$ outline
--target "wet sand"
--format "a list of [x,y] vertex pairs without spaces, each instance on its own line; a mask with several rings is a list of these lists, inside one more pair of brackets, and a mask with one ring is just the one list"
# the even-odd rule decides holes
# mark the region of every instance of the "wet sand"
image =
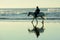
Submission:
[[[29,33],[28,31],[29,27],[31,30],[33,27],[31,23],[29,22],[2,22],[4,21],[0,22],[0,40],[60,40],[60,23],[56,22],[58,23],[49,22],[51,23],[45,23],[45,28],[44,26],[45,30],[44,33],[40,33],[42,34],[38,37],[40,38],[36,38],[36,35],[33,33]],[[38,27],[41,27],[41,23],[39,21]]]

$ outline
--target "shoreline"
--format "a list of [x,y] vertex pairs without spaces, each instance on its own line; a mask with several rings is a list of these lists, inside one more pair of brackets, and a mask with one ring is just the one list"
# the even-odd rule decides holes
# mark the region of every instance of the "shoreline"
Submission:
[[[0,18],[0,20],[32,20],[34,18]],[[60,20],[60,18],[47,18],[44,20]],[[40,18],[38,18],[38,20],[43,20]]]

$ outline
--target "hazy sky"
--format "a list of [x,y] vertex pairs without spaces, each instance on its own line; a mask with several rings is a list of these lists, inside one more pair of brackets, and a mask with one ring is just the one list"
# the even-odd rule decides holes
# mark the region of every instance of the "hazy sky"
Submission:
[[0,0],[0,8],[36,8],[34,7],[39,6],[40,8],[51,7],[60,7],[60,0]]

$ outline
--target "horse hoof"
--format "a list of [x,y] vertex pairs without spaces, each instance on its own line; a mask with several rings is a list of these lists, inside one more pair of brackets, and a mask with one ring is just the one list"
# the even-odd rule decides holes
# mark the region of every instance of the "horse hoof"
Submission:
[[30,32],[30,29],[27,30]]

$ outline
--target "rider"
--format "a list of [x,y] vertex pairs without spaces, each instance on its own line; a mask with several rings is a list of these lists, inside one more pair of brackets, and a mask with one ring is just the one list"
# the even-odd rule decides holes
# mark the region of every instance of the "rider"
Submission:
[[39,7],[37,5],[34,15],[35,13],[35,18],[36,18],[40,11]]

